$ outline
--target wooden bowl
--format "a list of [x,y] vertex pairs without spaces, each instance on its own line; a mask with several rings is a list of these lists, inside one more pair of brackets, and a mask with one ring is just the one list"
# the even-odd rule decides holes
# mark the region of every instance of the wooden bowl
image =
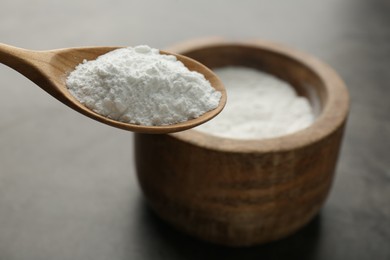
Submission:
[[349,106],[349,97],[345,86],[337,74],[328,66],[309,55],[272,43],[260,41],[250,42],[237,42],[214,41],[186,45],[169,49],[199,61],[210,68],[234,65],[253,67],[275,75],[291,83],[300,95],[308,97],[317,114],[316,120],[310,127],[295,133],[276,138],[260,140],[239,140],[217,137],[194,130],[165,135],[135,134],[135,154],[138,179],[144,194],[152,209],[164,220],[181,231],[206,241],[229,246],[250,246],[276,240],[290,235],[305,225],[318,213],[326,198],[331,187]]

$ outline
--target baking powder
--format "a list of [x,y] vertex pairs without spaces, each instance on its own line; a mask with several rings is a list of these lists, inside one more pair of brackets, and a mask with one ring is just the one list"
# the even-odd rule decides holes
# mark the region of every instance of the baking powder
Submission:
[[314,116],[310,105],[307,99],[297,95],[293,87],[286,82],[266,73],[254,69],[242,67],[226,67],[213,70],[215,71],[225,85],[228,95],[228,101],[224,109],[218,117],[196,128],[197,130],[221,137],[240,139],[260,139],[277,137],[295,132],[308,127],[314,120]]
[[128,123],[144,125],[169,125],[193,119],[218,106],[221,94],[212,87],[202,74],[191,71],[172,55],[161,55],[158,50],[145,46],[138,46],[114,50],[91,61],[85,61],[81,64],[67,77],[66,84],[71,94],[87,107],[95,112],[112,119]]

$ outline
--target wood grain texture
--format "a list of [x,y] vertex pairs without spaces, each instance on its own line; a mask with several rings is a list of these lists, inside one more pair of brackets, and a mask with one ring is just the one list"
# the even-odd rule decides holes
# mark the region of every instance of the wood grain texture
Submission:
[[214,40],[210,43],[204,42],[177,49],[180,53],[193,58],[212,68],[233,65],[239,65],[251,67],[271,73],[291,83],[301,95],[307,96],[317,111],[318,116],[314,124],[305,130],[278,138],[261,140],[238,140],[216,137],[193,130],[167,135],[151,135],[137,134],[135,140],[135,155],[138,179],[142,189],[151,207],[163,219],[180,230],[206,241],[229,246],[248,246],[264,243],[286,237],[305,225],[321,208],[330,190],[348,112],[349,98],[345,86],[335,72],[326,65],[309,55],[272,43],[260,41],[241,43],[231,43]]
[[86,60],[94,60],[99,56],[121,47],[95,47],[73,48],[45,51],[31,51],[3,44],[0,44],[0,62],[16,70],[28,78],[59,101],[79,112],[93,119],[106,124],[129,131],[147,133],[171,133],[192,128],[211,119],[221,112],[226,102],[226,92],[222,83],[211,70],[196,61],[184,56],[162,51],[159,52],[162,54],[173,55],[186,66],[189,70],[198,72],[204,75],[205,77],[217,91],[220,91],[222,95],[219,105],[214,109],[205,113],[199,117],[177,124],[161,126],[146,126],[127,123],[114,120],[101,115],[89,109],[82,104],[74,97],[69,92],[66,86],[66,78],[69,73],[74,70],[76,66]]

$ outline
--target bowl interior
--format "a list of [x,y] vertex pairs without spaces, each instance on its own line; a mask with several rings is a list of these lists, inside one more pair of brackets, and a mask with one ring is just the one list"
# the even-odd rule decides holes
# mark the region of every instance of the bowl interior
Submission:
[[307,97],[317,118],[320,114],[326,102],[327,96],[325,89],[324,84],[317,74],[304,64],[288,56],[281,53],[255,46],[232,44],[228,45],[205,46],[200,48],[194,48],[180,53],[202,63],[211,69],[228,66],[243,66],[257,69],[273,75],[289,83],[295,88],[298,95]]
[[[289,151],[307,146],[325,138],[339,129],[344,123],[348,115],[349,101],[349,96],[345,85],[341,79],[331,67],[310,55],[275,43],[258,40],[247,42],[229,42],[222,40],[213,42],[184,44],[171,48],[172,52],[179,53],[199,61],[211,69],[229,66],[244,66],[260,70],[273,75],[291,84],[299,95],[304,96],[309,100],[316,118],[312,125],[302,130],[275,138],[261,139],[250,139],[244,140],[220,137],[197,131],[193,129],[168,135],[179,142],[183,142],[198,147],[215,151],[233,153],[271,153],[283,151]],[[227,105],[229,101],[229,90],[227,90]]]

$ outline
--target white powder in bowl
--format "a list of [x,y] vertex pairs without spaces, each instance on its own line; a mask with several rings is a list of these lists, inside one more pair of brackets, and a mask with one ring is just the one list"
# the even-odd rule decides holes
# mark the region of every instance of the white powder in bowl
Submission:
[[196,128],[197,130],[214,135],[222,137],[238,139],[261,139],[277,137],[295,132],[308,127],[314,120],[314,115],[307,99],[297,95],[293,87],[286,82],[279,79],[269,74],[254,69],[243,67],[224,67],[213,70],[223,82],[228,93],[228,101],[224,109],[218,117]]
[[222,94],[214,89],[201,73],[188,70],[174,55],[161,55],[158,50],[145,46],[138,46],[133,48],[129,47],[115,50],[103,55],[92,61],[84,61],[67,77],[66,84],[71,94],[77,98],[82,104],[95,112],[112,119],[128,123],[144,125],[168,125],[186,121],[197,117],[217,107]]

